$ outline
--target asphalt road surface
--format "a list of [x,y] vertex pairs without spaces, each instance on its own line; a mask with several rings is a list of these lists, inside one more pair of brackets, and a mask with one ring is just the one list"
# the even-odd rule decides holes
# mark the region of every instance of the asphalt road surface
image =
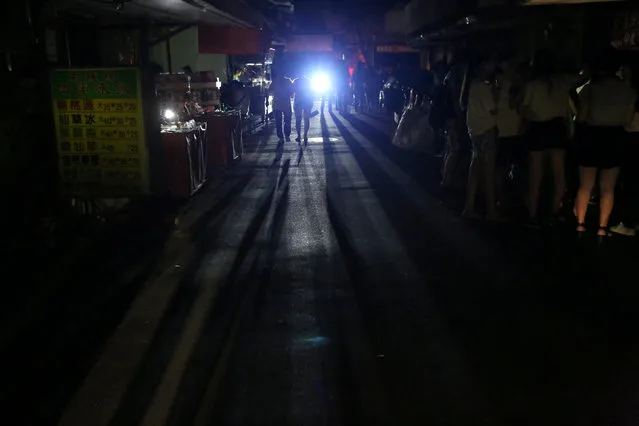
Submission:
[[[105,337],[80,357],[82,363],[58,360],[47,380],[57,377],[64,392],[49,386],[52,394],[22,413],[21,420],[5,424],[56,424],[68,426],[259,425],[403,425],[464,426],[501,425],[636,425],[639,420],[639,361],[636,329],[638,294],[635,246],[621,243],[605,248],[576,243],[566,229],[528,230],[512,224],[476,224],[460,221],[457,207],[436,194],[437,166],[433,159],[392,149],[386,135],[388,124],[373,116],[327,114],[313,118],[308,144],[300,148],[295,142],[280,144],[270,131],[247,142],[248,153],[240,164],[228,170],[222,182],[198,196],[170,238],[155,271],[121,310],[114,328],[99,331]],[[70,386],[64,377],[76,377]],[[46,364],[47,350],[39,355]],[[48,400],[47,409],[37,405]]]

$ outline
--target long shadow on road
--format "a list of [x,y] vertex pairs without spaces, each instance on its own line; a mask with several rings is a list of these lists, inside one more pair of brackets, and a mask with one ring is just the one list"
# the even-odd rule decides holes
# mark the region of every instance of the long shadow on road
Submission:
[[[195,254],[185,269],[184,276],[166,311],[143,360],[141,368],[129,386],[121,404],[111,423],[118,426],[139,424],[151,404],[156,390],[171,360],[194,307],[201,285],[213,285],[209,283],[203,283],[195,278],[205,256],[216,248],[214,244],[227,232],[220,225],[224,220],[212,222],[212,215],[196,223],[192,244],[196,247]],[[276,187],[277,173],[267,179],[272,184],[269,190],[264,191],[259,202],[259,210],[250,223],[241,241],[230,271],[218,293],[202,333],[186,368],[177,396],[171,407],[170,419],[181,419],[174,424],[184,424],[185,420],[194,418],[209,381],[223,349],[232,324],[234,308],[239,304],[246,286],[244,264],[250,251],[254,248],[257,236],[270,210]],[[222,205],[215,210],[226,215],[233,214],[232,209],[225,210],[242,192],[253,175],[247,171],[247,176],[239,181],[221,201]],[[280,164],[273,163],[270,168],[277,168]]]
[[[3,382],[0,398],[12,402],[5,406],[20,413],[15,418],[20,418],[24,424],[53,424],[63,410],[65,405],[92,367],[97,352],[104,341],[122,319],[146,281],[152,274],[155,264],[162,259],[164,247],[174,227],[171,214],[157,214],[161,211],[167,213],[160,205],[153,204],[154,213],[141,214],[138,222],[125,224],[114,231],[95,248],[87,249],[80,258],[74,259],[74,268],[65,277],[64,286],[49,298],[46,309],[39,313],[37,328],[33,330],[24,330],[12,344],[11,349],[2,354],[2,366],[8,370],[3,373]],[[123,283],[121,275],[137,264],[145,265]],[[125,256],[126,261],[114,255],[113,249],[121,256]]]
[[[388,176],[337,117],[333,115],[334,121],[412,260],[421,273],[438,306],[452,328],[487,395],[509,425],[524,420],[523,412],[536,410],[536,415],[529,418],[529,424],[540,424],[535,421],[550,415],[563,419],[597,416],[598,407],[587,410],[579,405],[590,407],[594,395],[605,394],[603,379],[614,366],[600,347],[611,343],[607,330],[621,319],[614,309],[624,302],[617,299],[602,306],[602,300],[611,297],[609,290],[602,289],[605,294],[584,293],[584,288],[566,288],[568,277],[583,276],[584,268],[593,267],[561,250],[571,246],[547,247],[546,255],[564,256],[565,262],[555,259],[549,268],[538,270],[542,258],[536,259],[516,276],[503,276],[503,264],[488,265],[495,273],[488,275],[479,273],[462,260],[419,214],[419,210],[412,200],[402,194],[402,189]],[[601,306],[617,320],[611,322],[608,315],[599,315],[581,305]],[[515,253],[504,250],[502,263],[522,262]],[[629,344],[615,338],[615,355],[622,354]],[[397,165],[406,164],[387,148],[381,148]],[[379,140],[379,136],[369,129],[361,134]],[[589,347],[586,354],[578,347],[585,344]],[[598,280],[591,277],[585,281],[589,285]],[[552,299],[562,295],[562,304]],[[575,332],[579,335],[580,343],[575,342]]]

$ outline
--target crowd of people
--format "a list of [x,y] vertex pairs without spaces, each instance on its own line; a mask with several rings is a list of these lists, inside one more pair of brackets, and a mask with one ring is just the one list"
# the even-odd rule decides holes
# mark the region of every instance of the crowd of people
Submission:
[[[602,242],[614,232],[632,236],[639,232],[639,170],[634,163],[639,157],[639,64],[624,60],[613,51],[607,51],[578,73],[563,72],[551,51],[540,50],[530,62],[517,62],[512,55],[489,54],[468,61],[469,55],[458,55],[450,64],[440,63],[416,77],[399,67],[391,74],[385,75],[364,64],[358,65],[351,79],[346,71],[332,75],[334,87],[322,97],[322,113],[325,101],[346,113],[351,104],[357,112],[366,112],[379,107],[379,94],[386,92],[386,111],[401,114],[402,107],[419,105],[427,113],[429,125],[436,140],[440,141],[442,161],[441,186],[448,191],[459,174],[461,161],[468,149],[471,157],[466,180],[464,218],[496,221],[510,220],[520,215],[529,227],[565,222],[574,216],[578,237],[587,233],[586,216],[589,204],[598,203],[599,211],[596,236]],[[314,94],[307,74],[292,80],[274,71],[271,85],[278,138],[290,141],[292,115],[295,111],[297,142],[307,140]],[[617,225],[609,227],[614,209]],[[552,183],[545,186],[546,174]]]
[[[441,186],[450,188],[463,146],[468,146],[472,153],[466,188],[464,218],[479,218],[477,202],[482,200],[486,219],[499,221],[516,212],[519,205],[525,213],[525,222],[535,228],[542,222],[557,223],[567,219],[564,212],[571,211],[576,220],[576,231],[581,238],[586,231],[586,211],[595,198],[599,203],[597,237],[602,242],[614,232],[630,235],[636,234],[639,223],[638,201],[639,189],[635,162],[639,153],[639,102],[636,97],[639,86],[639,69],[630,63],[623,63],[618,55],[612,51],[602,54],[579,74],[561,72],[552,53],[544,50],[537,52],[531,63],[517,63],[507,56],[488,55],[463,66],[435,66],[434,86],[427,94],[431,127],[446,141]],[[616,227],[609,228],[616,193],[622,197],[616,216],[622,220]],[[542,184],[548,169],[553,181],[548,192]],[[546,198],[548,202],[544,210],[539,207]]]
[[323,113],[327,103],[329,111],[335,106],[336,110],[347,114],[351,105],[358,111],[363,112],[372,110],[377,104],[382,82],[381,74],[373,68],[362,63],[357,66],[352,77],[345,65],[339,63],[325,66],[322,73],[326,78],[327,88],[320,90],[314,89],[309,75],[310,71],[308,67],[304,67],[294,76],[286,75],[275,68],[271,70],[271,83],[269,92],[273,99],[273,112],[275,117],[277,137],[282,140],[290,141],[293,114],[295,118],[296,142],[307,141],[314,100],[319,97],[321,99],[320,110]]

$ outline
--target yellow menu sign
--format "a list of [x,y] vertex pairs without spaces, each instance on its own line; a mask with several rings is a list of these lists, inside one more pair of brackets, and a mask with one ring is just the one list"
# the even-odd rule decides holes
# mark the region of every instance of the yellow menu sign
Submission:
[[130,68],[114,68],[110,69],[75,69],[53,70],[52,77],[53,107],[59,157],[59,165],[63,192],[74,195],[113,197],[142,194],[148,192],[148,172],[139,69]]

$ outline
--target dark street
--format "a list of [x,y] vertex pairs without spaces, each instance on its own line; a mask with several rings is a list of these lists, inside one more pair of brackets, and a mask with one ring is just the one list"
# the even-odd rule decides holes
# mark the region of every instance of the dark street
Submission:
[[92,317],[90,304],[74,319],[53,321],[48,331],[59,337],[47,347],[32,340],[22,351],[37,350],[38,357],[15,357],[4,375],[3,396],[15,391],[17,417],[6,425],[124,426],[197,425],[634,425],[639,415],[639,350],[636,330],[638,285],[630,271],[637,247],[620,242],[604,248],[574,242],[571,224],[564,229],[529,230],[514,224],[476,224],[459,219],[459,200],[442,196],[437,188],[438,163],[434,158],[395,150],[387,138],[388,123],[373,115],[344,116],[327,112],[312,119],[308,145],[298,149],[297,142],[279,144],[271,128],[249,139],[243,161],[228,169],[219,183],[205,188],[183,212],[151,274],[117,302],[109,318],[92,318],[90,328],[74,330],[72,324]]

